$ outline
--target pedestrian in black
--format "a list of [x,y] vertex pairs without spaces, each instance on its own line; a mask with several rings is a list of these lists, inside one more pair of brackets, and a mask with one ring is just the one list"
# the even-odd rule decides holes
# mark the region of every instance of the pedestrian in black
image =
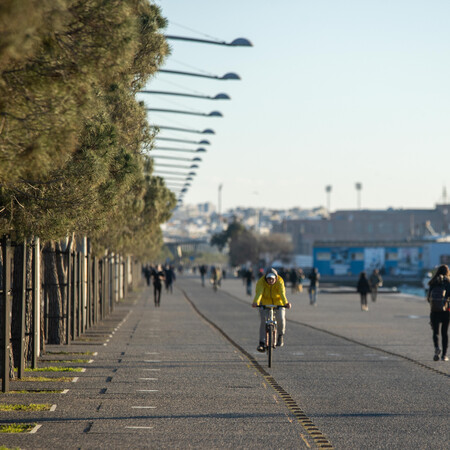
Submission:
[[153,276],[154,296],[154,301],[155,307],[159,307],[161,298],[162,283],[165,279],[165,276],[163,271],[161,265],[158,265],[153,272]]
[[367,294],[372,291],[371,290],[370,285],[365,272],[364,271],[360,273],[360,274],[357,286],[357,291],[360,295],[361,305],[361,310],[366,311],[368,311],[367,298]]
[[166,292],[169,293],[173,293],[173,284],[176,279],[176,276],[175,271],[173,266],[166,266],[165,271],[164,269],[165,279],[165,284]]
[[201,278],[201,282],[203,287],[205,286],[205,276],[207,272],[207,266],[205,265],[201,265],[199,268],[199,270]]
[[377,298],[378,288],[382,286],[383,281],[378,269],[374,269],[369,279],[369,281],[371,292],[371,296],[372,302],[375,302]]
[[442,352],[441,361],[448,361],[447,353],[448,343],[448,330],[450,318],[449,306],[450,292],[450,271],[448,265],[441,265],[433,276],[429,282],[429,289],[427,299],[430,304],[430,320],[433,332],[432,338],[435,349],[434,361],[438,361],[441,350],[439,347],[439,331],[441,331],[442,347]]
[[150,286],[151,281],[152,271],[151,267],[147,265],[146,267],[145,265],[143,272],[144,270],[144,275],[146,280],[147,286]]
[[254,279],[253,271],[251,267],[247,269],[246,269],[244,274],[244,278],[246,287],[246,294],[249,296],[253,295],[252,294],[252,282]]
[[310,304],[314,306],[316,306],[319,283],[320,275],[317,268],[313,268],[311,272],[308,277],[310,281],[310,284],[308,290],[310,298]]

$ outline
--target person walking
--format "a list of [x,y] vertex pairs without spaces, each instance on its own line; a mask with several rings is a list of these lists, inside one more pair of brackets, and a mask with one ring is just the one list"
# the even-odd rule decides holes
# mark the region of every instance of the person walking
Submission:
[[173,284],[176,279],[176,276],[175,271],[173,266],[169,265],[164,269],[165,277],[165,284],[166,292],[169,293],[173,293]]
[[368,311],[367,299],[367,295],[370,291],[371,293],[371,288],[365,272],[363,270],[360,274],[359,279],[357,285],[357,292],[360,294],[361,308],[362,311]]
[[372,302],[376,302],[378,290],[378,288],[382,286],[383,281],[378,269],[374,269],[369,279],[370,289]]
[[162,269],[161,265],[157,265],[153,272],[153,276],[154,296],[154,301],[155,307],[159,307],[161,298],[162,283],[165,279],[165,275]]
[[204,288],[205,285],[205,276],[207,272],[207,266],[203,264],[199,268],[199,270],[201,278],[201,283]]
[[[278,328],[277,346],[282,347],[284,344],[284,337],[286,324],[285,315],[285,308],[290,309],[291,305],[286,297],[284,281],[275,269],[271,268],[257,281],[256,290],[252,305],[255,308],[261,305],[278,305],[283,307],[275,310],[275,312]],[[270,311],[262,308],[261,307],[260,313],[259,344],[256,351],[265,352],[265,347],[266,335],[265,324]]]
[[[433,333],[432,337],[435,350],[433,361],[438,361],[441,353],[441,361],[448,361],[447,353],[448,345],[448,330],[450,318],[449,306],[450,290],[450,271],[448,265],[440,265],[429,282],[429,287],[427,299],[430,304],[430,320]],[[441,331],[442,349],[439,348],[439,331]]]
[[249,296],[253,295],[252,294],[252,283],[254,279],[252,267],[249,267],[249,268],[245,270],[244,277],[246,289],[246,294]]
[[314,306],[316,306],[317,296],[319,284],[320,275],[317,268],[313,268],[311,272],[308,277],[309,281],[310,279],[310,284],[308,289],[310,300],[310,304]]

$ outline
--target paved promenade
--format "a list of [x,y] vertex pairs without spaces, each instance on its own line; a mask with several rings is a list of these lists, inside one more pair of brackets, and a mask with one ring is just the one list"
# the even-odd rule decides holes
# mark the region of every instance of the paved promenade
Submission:
[[65,393],[3,393],[1,403],[43,403],[56,405],[56,410],[39,412],[0,412],[1,423],[34,423],[39,426],[33,434],[0,434],[0,444],[10,448],[34,449],[39,448],[205,448],[421,448],[448,449],[449,385],[449,363],[432,361],[431,333],[427,318],[427,306],[421,299],[397,294],[382,295],[367,313],[360,310],[358,296],[350,294],[324,294],[319,296],[317,307],[310,307],[306,294],[292,295],[293,309],[287,312],[288,322],[285,348],[277,349],[273,368],[268,370],[265,355],[256,352],[258,319],[256,311],[252,309],[241,280],[225,280],[221,289],[215,294],[210,286],[202,287],[198,279],[181,276],[172,295],[163,293],[160,309],[153,306],[150,289],[146,288],[119,305],[109,318],[69,346],[47,346],[47,354],[39,360],[39,368],[51,366],[85,368],[84,372],[27,372],[27,376],[78,377],[72,381],[13,381],[10,389],[69,390]]

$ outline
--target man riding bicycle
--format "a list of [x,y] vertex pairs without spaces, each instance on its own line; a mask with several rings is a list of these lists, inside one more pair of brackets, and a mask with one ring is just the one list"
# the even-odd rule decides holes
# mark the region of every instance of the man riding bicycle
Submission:
[[[256,285],[256,292],[253,300],[252,307],[258,307],[262,305],[272,305],[285,306],[275,310],[276,318],[278,325],[278,333],[277,346],[284,346],[283,336],[285,332],[285,312],[284,308],[290,309],[291,305],[286,297],[284,282],[275,269],[271,268],[266,272],[264,276],[259,279]],[[260,352],[265,352],[265,336],[266,332],[265,327],[266,320],[269,313],[266,309],[260,308],[260,320],[259,345],[256,350]]]

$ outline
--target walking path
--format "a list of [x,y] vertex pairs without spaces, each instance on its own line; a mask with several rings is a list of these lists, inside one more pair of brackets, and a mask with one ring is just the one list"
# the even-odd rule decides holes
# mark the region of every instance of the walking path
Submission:
[[0,434],[0,445],[25,449],[50,448],[236,448],[262,448],[275,438],[279,448],[307,448],[307,444],[301,439],[300,426],[293,427],[290,413],[252,368],[221,335],[199,317],[177,288],[172,296],[163,294],[161,308],[155,308],[150,298],[151,291],[147,288],[139,294],[120,304],[109,318],[68,346],[47,346],[47,355],[40,359],[38,367],[57,366],[84,368],[83,372],[54,373],[50,372],[27,373],[27,376],[44,376],[48,377],[75,376],[74,382],[12,381],[11,390],[32,389],[61,389],[65,393],[10,393],[2,395],[1,403],[16,404],[44,403],[57,406],[55,410],[38,412],[0,412],[1,423],[34,423],[38,425],[34,433]]

